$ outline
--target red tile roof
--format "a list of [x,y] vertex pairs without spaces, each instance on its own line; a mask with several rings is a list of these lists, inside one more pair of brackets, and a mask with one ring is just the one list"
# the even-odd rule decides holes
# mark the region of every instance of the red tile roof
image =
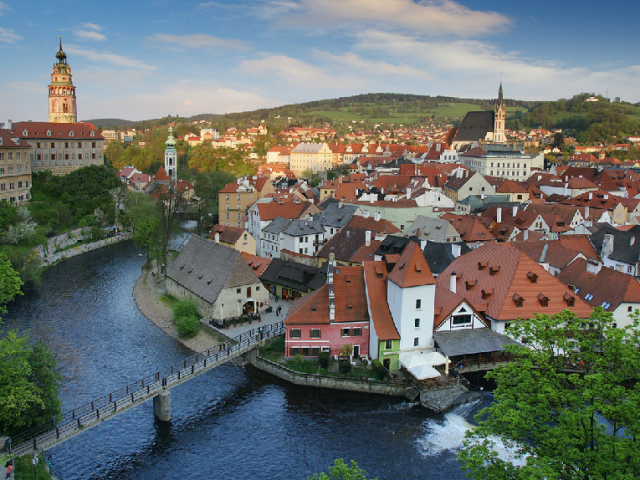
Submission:
[[390,313],[387,301],[387,267],[384,261],[367,261],[363,263],[365,277],[369,310],[371,313],[371,320],[378,338],[383,341],[390,340],[399,340],[400,338]]
[[[101,140],[105,139],[92,123],[62,123],[40,122],[20,122],[12,124],[12,131],[18,136],[22,138],[35,139],[65,139],[82,141],[87,140]],[[52,133],[49,137],[46,132],[49,130]],[[93,136],[90,135],[93,131]],[[22,133],[26,131],[26,134]]]
[[434,278],[418,244],[414,242],[409,242],[389,276],[389,280],[402,288],[426,285],[432,285],[436,283]]
[[[488,243],[458,258],[438,276],[438,284],[445,288],[449,288],[451,272],[456,272],[458,279],[456,292],[473,305],[487,304],[486,315],[501,321],[512,321],[520,318],[532,318],[537,312],[552,315],[566,309],[572,311],[580,318],[589,318],[592,308],[579,298],[575,298],[575,306],[569,306],[563,296],[575,297],[572,291],[529,257],[509,244],[499,243]],[[540,294],[548,299],[548,307],[543,307],[539,299]],[[522,307],[517,307],[514,296],[524,299]],[[465,282],[476,280],[476,284],[467,290]],[[531,280],[535,274],[535,283]]]
[[225,243],[233,245],[240,239],[245,231],[245,229],[240,227],[235,227],[220,225],[215,225],[207,236],[207,238],[214,240],[216,233],[219,234],[219,241]]
[[255,275],[259,278],[269,265],[271,260],[266,258],[244,252],[241,252],[241,254],[246,261],[248,265],[252,270]]

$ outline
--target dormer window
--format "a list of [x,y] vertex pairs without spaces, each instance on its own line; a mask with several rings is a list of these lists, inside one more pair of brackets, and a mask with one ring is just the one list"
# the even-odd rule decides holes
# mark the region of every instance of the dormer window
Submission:
[[90,134],[90,136],[93,136],[91,137],[95,136],[95,132],[93,131],[91,131]]
[[51,132],[52,131],[48,130],[46,131],[46,135],[50,137],[51,136]]
[[512,297],[516,305],[516,307],[520,308],[523,307],[524,298],[518,294],[516,293]]
[[469,280],[465,282],[466,284],[466,289],[469,290],[475,286],[476,284],[477,286],[477,280],[469,281]]
[[69,130],[69,136],[72,137],[74,136],[74,133],[72,129],[70,132]]
[[25,136],[29,135],[28,134],[28,132],[26,129],[22,131],[22,135]]
[[531,271],[530,270],[527,274],[527,276],[529,279],[531,283],[537,283],[538,275],[535,273]]
[[482,295],[482,299],[486,299],[491,296],[494,292],[494,289],[492,288],[490,289],[484,289],[481,291]]
[[565,301],[567,305],[567,306],[572,307],[575,305],[575,297],[569,294],[570,293],[566,293],[562,296]]
[[479,262],[478,263],[478,268],[479,270],[483,270],[487,267],[488,263],[489,262],[483,261]]
[[500,271],[500,266],[491,266],[490,269],[490,275],[493,276]]
[[548,307],[549,298],[543,294],[541,292],[537,297],[539,301],[541,306],[544,307]]

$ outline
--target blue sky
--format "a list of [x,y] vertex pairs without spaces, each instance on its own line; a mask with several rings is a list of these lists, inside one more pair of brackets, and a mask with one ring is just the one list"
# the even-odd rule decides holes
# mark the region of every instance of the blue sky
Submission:
[[507,99],[554,100],[589,91],[633,102],[640,102],[640,34],[636,24],[640,15],[640,1],[544,0],[529,2],[486,0],[437,1],[425,0],[235,0],[96,2],[83,0],[33,1],[4,0],[0,2],[0,49],[4,51],[3,94],[0,100],[0,121],[47,120],[47,88],[60,34],[77,87],[79,120],[113,117],[137,120],[172,114],[224,113],[371,92],[387,92],[479,98],[495,98],[501,74]]

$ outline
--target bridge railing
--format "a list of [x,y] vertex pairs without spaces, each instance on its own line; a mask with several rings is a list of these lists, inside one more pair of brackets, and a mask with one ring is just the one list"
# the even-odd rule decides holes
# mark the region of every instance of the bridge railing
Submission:
[[154,393],[183,382],[189,377],[199,374],[201,370],[223,362],[232,356],[250,349],[260,341],[282,335],[285,331],[283,321],[274,324],[266,325],[241,334],[204,351],[191,356],[180,362],[153,373],[110,393],[65,413],[58,421],[54,418],[38,429],[29,430],[12,437],[14,449],[19,455],[20,445],[29,442],[29,449],[38,449],[38,445],[43,445],[59,439],[81,427],[98,421],[103,417],[108,416]]

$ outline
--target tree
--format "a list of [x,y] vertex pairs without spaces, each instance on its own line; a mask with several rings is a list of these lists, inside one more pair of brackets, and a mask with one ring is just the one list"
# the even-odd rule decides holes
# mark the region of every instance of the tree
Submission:
[[[640,436],[640,386],[638,382],[640,374],[640,325],[638,312],[634,316],[634,325],[623,329],[617,328],[610,313],[597,307],[587,322],[580,320],[571,312],[565,311],[553,316],[542,315],[510,325],[509,335],[526,345],[509,345],[508,350],[517,360],[488,373],[487,377],[496,380],[495,402],[478,414],[479,426],[468,433],[464,448],[457,457],[473,479],[631,479],[640,477],[640,450],[637,443]],[[513,447],[523,465],[514,465],[500,458],[496,450],[497,436],[501,436],[505,444]]]
[[218,201],[217,197],[218,193],[226,184],[234,181],[235,177],[230,173],[219,171],[214,171],[210,172],[202,173],[196,175],[194,188],[195,194],[199,200],[195,207],[198,215],[198,223],[197,234],[201,234],[205,225],[205,220],[209,213],[217,211],[217,207]]
[[12,267],[4,252],[0,252],[0,313],[6,313],[6,308],[4,304],[14,299],[18,295],[23,295],[20,289],[23,284],[18,273]]
[[140,192],[130,192],[127,196],[124,212],[121,215],[121,222],[123,226],[133,228],[133,241],[137,248],[147,248],[147,260],[154,259],[161,261],[161,254],[160,210],[158,206],[150,196]]
[[[308,477],[308,480],[367,480],[367,472],[361,469],[353,459],[350,466],[341,459],[336,459],[333,466],[329,466],[329,474],[321,472],[319,476],[315,473],[312,477]],[[377,476],[376,478],[370,480],[377,480]]]

